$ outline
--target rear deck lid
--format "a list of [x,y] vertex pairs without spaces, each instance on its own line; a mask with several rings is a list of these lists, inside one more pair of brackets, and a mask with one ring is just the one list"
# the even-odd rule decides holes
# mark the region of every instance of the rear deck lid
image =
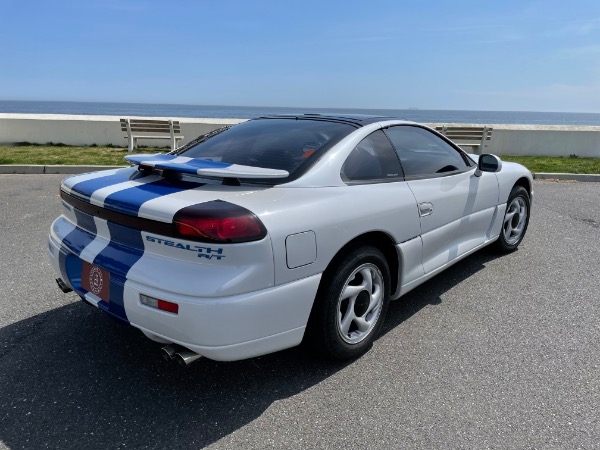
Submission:
[[[266,186],[224,186],[221,181],[212,181],[195,177],[162,177],[157,169],[146,175],[134,167],[78,175],[65,179],[61,186],[61,195],[64,201],[80,209],[84,209],[94,216],[113,217],[110,213],[117,213],[140,219],[148,219],[170,224],[177,212],[190,206],[219,200],[235,202],[235,197],[270,188]],[[94,211],[84,205],[94,206]]]

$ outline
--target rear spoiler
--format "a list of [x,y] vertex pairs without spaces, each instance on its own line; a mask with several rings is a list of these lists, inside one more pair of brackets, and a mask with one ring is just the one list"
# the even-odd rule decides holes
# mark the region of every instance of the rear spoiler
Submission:
[[165,154],[152,154],[127,155],[125,158],[129,163],[139,166],[139,169],[148,168],[173,171],[185,174],[211,177],[228,178],[265,179],[266,178],[285,178],[289,176],[289,172],[284,170],[257,167],[233,164],[196,158]]

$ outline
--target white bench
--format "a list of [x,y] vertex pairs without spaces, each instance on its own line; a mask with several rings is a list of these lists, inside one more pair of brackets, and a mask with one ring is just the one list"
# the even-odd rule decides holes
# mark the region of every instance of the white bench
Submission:
[[483,150],[488,144],[491,139],[493,128],[486,126],[480,127],[458,126],[447,126],[438,126],[434,129],[445,136],[459,146],[469,146],[475,148],[475,153],[479,154],[483,153]]
[[135,119],[122,118],[120,121],[122,131],[127,132],[128,146],[128,151],[131,152],[136,148],[138,139],[161,139],[170,140],[171,150],[176,150],[178,141],[185,137],[180,134],[181,130],[179,121],[165,120]]

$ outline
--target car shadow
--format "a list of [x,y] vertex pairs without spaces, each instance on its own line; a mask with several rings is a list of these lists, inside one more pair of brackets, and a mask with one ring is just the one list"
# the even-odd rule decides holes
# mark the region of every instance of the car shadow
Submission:
[[[253,359],[227,363],[203,359],[187,368],[163,361],[159,354],[160,345],[150,342],[136,329],[117,324],[92,307],[79,301],[10,325],[0,329],[0,377],[2,381],[0,401],[0,440],[10,448],[160,448],[203,447],[232,433],[261,416],[275,401],[293,396],[321,382],[353,362],[334,362],[321,359],[300,347]],[[385,334],[430,304],[437,305],[445,292],[481,269],[494,255],[479,251],[392,304],[384,328]]]
[[484,248],[455,264],[421,285],[406,294],[396,301],[391,302],[388,311],[385,324],[382,329],[382,336],[428,305],[438,305],[442,303],[442,298],[443,294],[479,271],[485,268],[486,263],[502,256],[502,255],[489,248]]

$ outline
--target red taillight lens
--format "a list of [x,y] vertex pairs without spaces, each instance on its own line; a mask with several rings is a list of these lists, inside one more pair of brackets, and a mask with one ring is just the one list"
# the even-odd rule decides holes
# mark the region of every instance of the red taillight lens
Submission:
[[171,302],[163,300],[158,299],[153,297],[142,294],[140,294],[140,299],[141,303],[147,306],[164,311],[166,311],[174,314],[178,314],[178,310],[179,308],[178,304]]
[[157,305],[158,309],[176,314],[178,314],[178,304],[162,300],[158,300]]
[[266,231],[261,221],[250,211],[237,205],[222,201],[213,201],[181,209],[176,215],[173,221],[177,235],[189,239],[210,242],[245,242],[259,240],[266,236]]
[[182,217],[176,225],[178,233],[182,235],[206,237],[213,240],[230,241],[261,235],[261,230],[256,221],[250,217],[239,217],[216,219],[200,219],[188,217]]

